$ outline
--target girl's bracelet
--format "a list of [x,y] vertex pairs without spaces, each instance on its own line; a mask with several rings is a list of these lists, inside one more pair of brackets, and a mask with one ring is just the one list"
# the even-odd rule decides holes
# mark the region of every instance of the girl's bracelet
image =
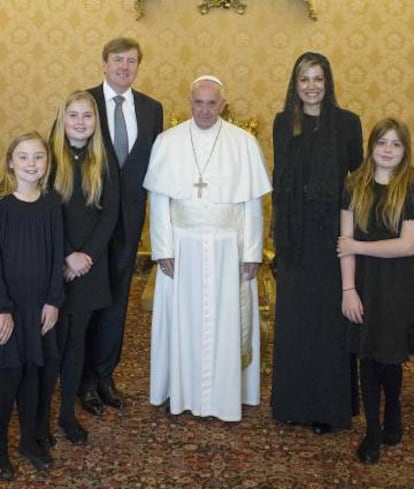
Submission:
[[356,288],[354,287],[350,288],[347,288],[342,290],[342,292],[351,291],[352,290],[356,290]]

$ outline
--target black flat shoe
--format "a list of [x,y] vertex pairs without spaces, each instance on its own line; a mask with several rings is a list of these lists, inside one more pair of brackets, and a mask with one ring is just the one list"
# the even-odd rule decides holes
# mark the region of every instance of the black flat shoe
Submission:
[[98,388],[98,392],[103,403],[113,408],[120,409],[124,408],[126,404],[124,399],[122,397],[119,392],[111,383],[107,385],[101,386]]
[[285,423],[284,424],[288,425],[289,426],[298,426],[299,424],[299,423],[292,420],[287,420],[283,422]]
[[47,451],[43,449],[40,445],[36,444],[29,448],[21,445],[18,448],[19,453],[23,456],[38,470],[49,470],[53,465],[53,460]]
[[5,481],[9,481],[13,480],[14,476],[14,470],[11,464],[7,455],[3,456],[0,456],[0,480]]
[[383,432],[382,433],[382,443],[386,445],[393,446],[394,446],[400,443],[402,439],[403,433],[403,432],[402,428],[397,430],[388,430],[384,428]]
[[75,419],[68,422],[60,419],[58,423],[64,434],[65,438],[75,445],[84,445],[87,441],[88,435],[88,431],[80,425],[80,423]]
[[49,449],[54,447],[57,445],[57,441],[55,437],[50,433],[46,434],[48,435],[36,437],[36,442],[45,450],[49,450]]
[[168,399],[160,406],[164,409],[166,415],[167,414],[171,414],[170,405],[170,399]]
[[401,417],[401,411],[399,407],[390,414],[389,410],[385,409],[384,419],[384,423],[382,429],[382,443],[390,446],[394,446],[400,443],[403,435],[403,427]]
[[82,408],[94,416],[101,416],[105,409],[103,402],[97,391],[88,391],[82,396],[80,401]]
[[312,425],[312,429],[315,435],[323,435],[331,432],[332,431],[330,425],[325,423],[313,423]]
[[363,440],[358,448],[357,452],[357,456],[360,462],[368,465],[372,465],[378,463],[380,455],[380,438],[379,441],[374,437],[365,436]]

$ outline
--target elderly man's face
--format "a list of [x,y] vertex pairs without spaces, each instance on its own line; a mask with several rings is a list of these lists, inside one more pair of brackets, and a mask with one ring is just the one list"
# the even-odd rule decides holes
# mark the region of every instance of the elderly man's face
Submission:
[[201,81],[195,85],[190,96],[190,102],[192,114],[195,122],[200,129],[207,129],[213,126],[222,112],[225,106],[225,99],[221,96],[220,88],[216,83],[209,81]]

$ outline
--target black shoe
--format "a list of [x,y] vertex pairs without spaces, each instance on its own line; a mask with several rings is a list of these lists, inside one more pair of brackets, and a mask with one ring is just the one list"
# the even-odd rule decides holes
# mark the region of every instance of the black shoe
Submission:
[[357,456],[360,462],[368,465],[372,465],[378,463],[380,455],[380,450],[381,438],[377,436],[370,436],[366,435],[357,450]]
[[88,436],[88,431],[80,425],[80,423],[75,419],[68,422],[63,420],[59,420],[59,425],[63,432],[65,436],[72,444],[77,445],[82,445],[86,443]]
[[38,470],[49,470],[53,464],[53,460],[47,451],[38,444],[33,442],[30,447],[26,447],[23,445],[19,445],[18,449],[19,453],[23,456]]
[[312,425],[312,429],[315,435],[323,435],[331,432],[332,431],[330,425],[325,423],[313,423]]
[[13,480],[14,476],[14,470],[7,455],[0,455],[0,480],[6,481],[10,481]]
[[384,422],[382,432],[382,443],[386,445],[394,446],[400,443],[403,435],[403,429],[401,417],[401,409],[398,403],[398,407],[391,411],[385,407]]
[[165,403],[161,405],[165,412],[165,414],[171,414],[170,403],[170,399],[168,398],[165,402]]
[[57,442],[56,438],[50,433],[46,434],[47,435],[36,437],[36,441],[44,450],[48,450],[56,446]]
[[394,446],[400,443],[402,439],[403,433],[403,432],[402,428],[394,430],[389,430],[385,428],[384,427],[382,434],[382,443],[386,445],[393,446]]
[[298,426],[299,424],[298,422],[291,420],[285,420],[284,423],[285,424],[289,426]]
[[93,390],[94,391],[87,391],[81,398],[81,405],[83,409],[87,411],[91,414],[95,416],[101,416],[105,410],[102,400],[97,391]]
[[111,383],[109,384],[100,386],[98,389],[98,392],[103,403],[112,407],[118,409],[125,407],[125,400],[121,396],[118,390]]

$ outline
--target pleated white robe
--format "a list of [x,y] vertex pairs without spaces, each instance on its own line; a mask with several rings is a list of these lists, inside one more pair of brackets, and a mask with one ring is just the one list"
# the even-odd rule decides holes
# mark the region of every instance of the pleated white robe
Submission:
[[[151,176],[151,161],[149,175],[144,185],[151,190],[150,207],[152,256],[154,260],[171,257],[175,259],[173,280],[158,268],[155,288],[152,323],[150,403],[158,406],[169,399],[171,413],[178,414],[187,410],[198,416],[214,416],[224,421],[240,421],[242,404],[258,405],[260,401],[260,341],[258,300],[256,279],[249,281],[252,301],[252,339],[253,355],[251,364],[243,371],[241,364],[241,320],[240,289],[242,277],[242,262],[262,262],[262,209],[260,197],[237,203],[216,203],[208,200],[209,191],[200,200],[194,187],[190,199],[175,198],[158,192]],[[209,181],[209,172],[204,175]]]

